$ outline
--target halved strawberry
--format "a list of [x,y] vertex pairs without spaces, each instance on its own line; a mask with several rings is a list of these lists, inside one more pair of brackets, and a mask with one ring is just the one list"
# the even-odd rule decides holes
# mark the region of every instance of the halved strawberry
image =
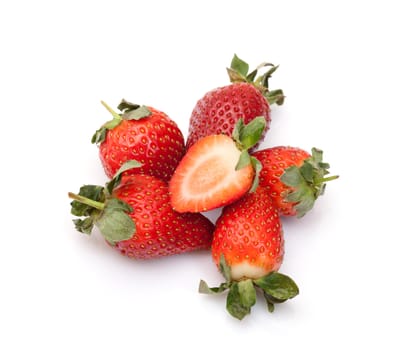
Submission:
[[265,118],[258,117],[245,126],[241,118],[238,122],[231,137],[224,135],[209,135],[199,140],[190,148],[177,167],[169,184],[169,188],[171,195],[171,203],[174,209],[179,212],[197,212],[206,211],[229,204],[244,195],[249,189],[254,190],[257,184],[261,164],[253,157],[249,155],[248,150],[258,142],[265,127]]

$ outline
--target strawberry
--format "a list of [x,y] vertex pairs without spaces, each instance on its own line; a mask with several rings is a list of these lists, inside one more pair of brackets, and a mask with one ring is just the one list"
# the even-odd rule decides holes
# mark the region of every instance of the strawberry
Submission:
[[244,125],[242,119],[237,122],[232,137],[224,135],[209,135],[197,141],[187,152],[176,169],[169,183],[169,188],[171,195],[171,203],[174,209],[179,212],[197,212],[206,211],[229,204],[244,195],[249,189],[254,190],[257,185],[260,166],[256,159],[250,156],[248,151],[260,138],[265,126],[265,121],[263,117],[257,117],[248,124]]
[[104,124],[92,137],[92,143],[99,144],[99,155],[105,171],[108,177],[112,178],[122,164],[128,160],[135,159],[144,165],[141,167],[132,169],[130,173],[142,173],[155,176],[167,182],[170,178],[183,155],[185,151],[184,138],[176,123],[172,120],[164,113],[151,107],[141,106],[123,100],[118,107],[122,114],[116,113],[107,105],[103,101],[102,103],[110,112],[113,116],[112,120]]
[[329,168],[329,164],[323,162],[323,152],[315,148],[312,149],[312,155],[301,149],[294,147],[279,146],[271,148],[260,150],[251,154],[255,157],[262,163],[263,168],[259,176],[259,184],[269,189],[274,202],[279,209],[282,215],[302,217],[313,207],[317,198],[324,193],[326,182],[338,178],[338,176],[334,176],[326,177]]
[[123,175],[124,172],[141,163],[129,161],[120,168],[116,175],[105,187],[88,185],[81,187],[79,194],[69,193],[69,197],[73,199],[71,212],[73,215],[87,218],[74,220],[76,228],[79,232],[90,234],[95,224],[109,244],[126,256],[138,259],[146,259],[177,254],[202,249],[209,249],[211,244],[214,225],[205,217],[198,213],[181,214],[174,211],[170,205],[168,189],[166,182],[150,175],[142,174]]
[[[230,68],[227,69],[232,84],[214,89],[206,93],[196,104],[192,112],[190,119],[188,136],[186,144],[186,149],[188,149],[199,139],[212,134],[220,134],[231,135],[237,121],[242,117],[245,124],[247,124],[253,119],[258,116],[263,116],[266,121],[265,132],[269,129],[271,120],[270,104],[275,103],[281,105],[285,99],[282,90],[277,90],[269,91],[268,86],[268,80],[278,67],[268,63],[264,63],[250,73],[248,64],[234,55]],[[256,78],[259,68],[270,67],[268,71],[262,75]],[[264,132],[260,141],[264,138],[265,134]]]
[[214,261],[225,278],[225,282],[218,287],[209,288],[206,282],[200,281],[199,292],[208,294],[219,293],[229,289],[229,293],[227,297],[227,309],[230,314],[240,320],[250,313],[251,307],[256,303],[256,288],[262,289],[270,312],[274,311],[274,304],[285,301],[297,295],[298,288],[292,279],[287,276],[277,272],[281,265],[284,253],[284,243],[282,227],[278,212],[267,189],[259,186],[255,192],[247,194],[236,202],[224,208],[221,215],[217,221],[212,244],[212,255]]

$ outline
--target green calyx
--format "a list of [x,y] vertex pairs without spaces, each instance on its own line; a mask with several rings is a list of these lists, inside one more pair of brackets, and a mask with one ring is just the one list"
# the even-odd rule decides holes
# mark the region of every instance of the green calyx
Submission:
[[146,117],[151,115],[151,111],[145,106],[141,106],[127,101],[123,98],[117,108],[123,113],[117,113],[109,106],[103,101],[101,101],[102,105],[108,110],[113,117],[113,119],[109,121],[104,124],[96,131],[92,137],[91,142],[97,144],[104,142],[106,135],[107,131],[113,129],[119,125],[123,120],[139,120]]
[[116,198],[112,197],[112,192],[120,183],[123,172],[130,169],[141,166],[139,162],[133,160],[124,163],[117,172],[112,180],[105,185],[105,187],[94,185],[85,185],[81,187],[78,194],[68,193],[69,198],[74,199],[71,203],[71,214],[81,218],[73,220],[76,229],[82,233],[90,234],[96,225],[104,238],[113,245],[120,241],[130,239],[136,231],[135,222],[127,215],[132,211],[132,207],[125,202]]
[[262,168],[262,165],[258,159],[254,157],[249,154],[249,149],[256,145],[260,139],[266,126],[266,122],[265,118],[260,116],[255,118],[245,125],[242,118],[239,119],[236,124],[232,134],[232,137],[241,153],[239,160],[235,167],[236,171],[237,170],[241,169],[251,164],[255,171],[255,176],[251,187],[249,192],[254,192],[259,184],[259,174]]
[[[281,89],[273,90],[268,90],[268,80],[277,69],[278,65],[276,66],[270,63],[262,63],[255,69],[251,72],[249,72],[249,66],[246,62],[242,60],[235,54],[231,62],[231,66],[227,69],[230,80],[233,83],[244,82],[252,84],[261,92],[268,102],[270,104],[276,103],[278,105],[282,105],[285,97]],[[257,76],[260,69],[268,67],[269,68],[264,74]]]
[[337,179],[340,176],[325,176],[329,174],[329,164],[323,162],[323,151],[316,148],[312,148],[312,156],[306,159],[301,167],[293,166],[287,168],[281,177],[281,181],[286,185],[294,189],[284,197],[285,199],[290,202],[296,203],[294,207],[297,212],[297,217],[303,217],[308,211],[312,209],[317,198],[325,192],[326,182]]
[[267,275],[257,279],[246,279],[239,281],[233,281],[231,278],[231,270],[223,255],[221,255],[219,268],[225,279],[225,283],[221,283],[219,287],[209,287],[205,281],[201,280],[199,287],[199,292],[205,294],[217,294],[229,290],[226,302],[226,310],[234,317],[241,320],[251,312],[251,308],[255,305],[257,296],[257,290],[262,290],[269,312],[273,312],[275,304],[284,302],[294,297],[300,293],[298,287],[291,278],[283,274],[276,272],[272,272]]

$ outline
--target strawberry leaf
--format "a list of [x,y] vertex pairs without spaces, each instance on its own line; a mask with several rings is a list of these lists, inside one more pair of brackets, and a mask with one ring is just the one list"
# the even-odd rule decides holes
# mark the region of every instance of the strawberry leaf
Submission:
[[239,170],[251,164],[251,158],[247,150],[242,150],[238,162],[235,167],[235,170]]
[[[285,197],[287,201],[293,202],[297,202],[294,207],[297,213],[297,217],[300,218],[302,217],[308,212],[312,209],[315,203],[315,198],[313,197],[311,192],[309,191],[302,192],[296,191],[296,193],[294,194],[290,194]],[[294,200],[295,198],[295,197],[299,197],[298,201]]]
[[[79,192],[79,196],[85,197],[91,200],[99,202],[103,201],[103,196],[104,196],[103,192],[104,188],[102,186],[90,185],[85,185],[80,188]],[[77,216],[89,216],[97,209],[92,206],[88,204],[80,202],[77,200],[73,200],[71,203],[71,214]]]
[[304,162],[304,163],[299,170],[300,173],[305,180],[306,181],[311,183],[312,181],[313,183],[314,172],[314,168],[310,163],[306,162]]
[[151,115],[152,113],[148,107],[144,106],[140,106],[140,107],[134,110],[132,110],[123,114],[122,113],[122,118],[126,120],[138,120],[142,119]]
[[93,135],[91,139],[91,143],[95,144],[99,144],[103,142],[104,142],[105,138],[106,138],[106,134],[108,129],[105,127],[103,126],[97,130],[96,131]]
[[253,83],[258,72],[258,69],[255,69],[246,76],[246,81],[252,83]]
[[86,219],[75,219],[73,220],[76,230],[82,233],[90,234],[98,217],[100,213],[104,208],[104,188],[100,186],[90,185],[85,185],[80,188],[79,194],[75,194],[70,192],[68,194],[71,199],[74,199],[71,203],[71,214],[81,217],[86,216]]
[[249,191],[249,193],[255,192],[255,191],[259,184],[259,175],[263,167],[260,161],[255,157],[252,157],[251,155],[250,160],[251,162],[255,171],[255,175],[253,180],[252,185]]
[[244,126],[243,118],[239,118],[236,122],[234,128],[232,132],[232,137],[235,142],[239,145],[241,145],[240,136],[241,133]]
[[284,197],[287,201],[295,203],[295,208],[297,212],[297,217],[303,217],[308,211],[312,209],[317,198],[325,192],[326,182],[339,178],[336,176],[325,177],[329,174],[329,164],[322,161],[323,156],[323,152],[316,148],[312,148],[312,156],[306,159],[300,167],[292,166],[286,169],[280,179],[287,186],[291,187],[291,191]]
[[259,69],[263,67],[267,67],[270,66],[271,68],[266,72],[262,75],[257,78],[255,82],[255,83],[260,85],[266,88],[268,88],[268,81],[272,74],[277,70],[279,66],[278,65],[276,66],[270,63],[263,63],[257,68]]
[[[293,166],[287,168],[281,178],[281,181],[285,184],[293,188],[294,190],[286,195],[285,198],[288,202],[296,203],[294,207],[297,212],[297,217],[302,217],[309,211],[313,208],[316,199],[309,183],[301,172],[299,167]],[[309,170],[304,167],[305,176],[309,176]]]
[[255,145],[260,139],[262,135],[266,125],[266,121],[264,117],[260,116],[250,121],[247,125],[241,124],[238,131],[239,141],[244,149],[249,149]]
[[92,136],[91,143],[96,144],[98,144],[104,142],[106,135],[108,130],[112,130],[113,129],[121,123],[122,119],[115,118],[105,123],[102,127],[97,130],[96,131],[94,135]]
[[[311,151],[311,159],[308,161],[315,165],[320,163],[322,162],[323,158],[323,151],[314,147]],[[323,163],[321,164],[324,164],[323,167],[325,167],[325,164],[326,164],[327,164],[327,168],[329,168],[329,166],[327,163]]]
[[275,304],[283,303],[287,300],[282,300],[275,298],[271,295],[263,291],[263,293],[267,306],[268,310],[270,313],[274,312],[275,306]]
[[220,287],[209,287],[205,281],[201,280],[200,279],[199,290],[198,288],[199,293],[206,294],[216,294],[221,293],[226,290],[229,289],[230,284],[228,282],[222,283],[218,286]]
[[274,272],[253,281],[255,285],[261,288],[267,294],[273,298],[272,301],[274,304],[275,300],[279,301],[284,301],[292,298],[298,295],[299,291],[298,287],[292,279],[286,275],[277,272]]
[[106,240],[112,244],[131,238],[136,231],[135,223],[129,215],[133,210],[131,205],[117,198],[111,197],[113,190],[120,182],[123,173],[128,170],[141,165],[138,161],[132,160],[123,164],[117,172],[112,180],[107,183],[105,187],[91,185],[81,186],[79,194],[69,193],[69,197],[73,199],[71,213],[77,216],[87,216],[87,218],[73,220],[77,230],[84,233],[90,234],[94,225],[96,225]]
[[265,128],[266,124],[265,118],[260,116],[255,118],[245,125],[242,118],[238,119],[232,132],[232,137],[235,142],[238,149],[243,150],[247,150],[254,146],[260,139],[262,135]]
[[115,198],[112,198],[107,201],[104,209],[101,214],[97,219],[95,223],[106,240],[113,244],[120,241],[126,240],[132,237],[136,230],[136,226],[132,219],[128,216],[127,212],[132,212],[132,207],[126,203],[122,201]]
[[266,293],[266,292],[263,291],[265,299],[268,301],[269,301],[273,304],[283,303],[288,299],[278,299],[271,295]]
[[73,220],[76,230],[82,233],[89,234],[91,234],[91,232],[94,226],[94,221],[92,217],[88,217],[84,219],[75,219]]
[[[88,185],[81,188],[80,194],[74,194],[69,192],[69,197],[73,199],[72,206],[72,214],[79,216],[88,216],[84,219],[77,219],[73,220],[76,229],[80,232],[90,234],[95,224],[106,240],[113,244],[119,241],[129,239],[135,233],[136,229],[135,224],[129,215],[127,214],[133,210],[130,205],[116,198],[109,198],[105,199],[104,195],[105,189],[97,186]],[[98,199],[94,200],[83,195]]]
[[111,181],[106,184],[106,188],[109,194],[111,194],[114,188],[116,188],[119,184],[121,180],[122,176],[123,173],[128,170],[142,166],[142,163],[139,162],[135,160],[130,160],[123,163],[114,176]]
[[219,269],[221,273],[224,277],[226,282],[222,283],[221,283],[219,287],[214,287],[210,288],[205,281],[202,280],[200,281],[199,290],[200,293],[209,294],[215,294],[223,292],[225,290],[230,288],[232,282],[231,273],[231,269],[229,265],[227,263],[223,254],[221,254],[219,264]]
[[282,182],[288,186],[293,187],[297,187],[302,184],[305,180],[297,166],[292,166],[285,169],[284,173],[281,177]]
[[120,103],[117,107],[121,112],[126,113],[131,111],[134,110],[138,109],[140,106],[140,105],[129,102],[124,99],[122,99]]
[[241,153],[237,164],[236,165],[235,170],[241,169],[250,164],[252,165],[255,171],[255,176],[250,189],[250,192],[254,192],[257,187],[259,183],[259,174],[262,168],[262,165],[258,159],[249,155],[248,150],[256,144],[260,139],[263,132],[265,128],[266,122],[264,117],[256,117],[246,125],[243,123],[243,119],[241,117],[236,123],[232,135],[237,147],[241,150]]
[[226,282],[230,283],[232,279],[231,276],[231,268],[227,263],[224,254],[221,254],[219,264],[219,268],[221,273],[224,277]]
[[231,82],[234,83],[246,82],[246,78],[236,71],[230,68],[227,68],[227,72]]
[[117,108],[121,111],[123,112],[122,117],[123,119],[128,120],[139,120],[150,115],[151,115],[151,111],[145,106],[140,106],[140,105],[129,102],[124,99],[123,98],[120,104],[119,104]]
[[267,306],[268,310],[270,313],[274,312],[274,304],[270,298],[269,299],[269,295],[264,292],[264,296]]
[[[232,60],[230,68],[227,68],[228,75],[232,83],[239,83],[244,82],[249,83],[256,87],[262,94],[266,99],[270,105],[274,103],[281,105],[283,104],[285,97],[281,89],[273,90],[270,91],[268,88],[268,81],[271,77],[274,72],[278,69],[278,65],[273,65],[275,64],[265,62],[261,64],[255,69],[249,73],[249,66],[246,62],[242,60],[235,54]],[[258,71],[265,67],[269,67],[271,68],[261,75],[256,78]]]
[[281,105],[284,103],[285,97],[283,90],[279,89],[275,90],[268,91],[268,90],[262,93],[270,105],[276,103],[277,105]]
[[106,135],[108,130],[112,130],[113,129],[121,123],[122,119],[121,115],[117,113],[109,106],[103,101],[101,101],[102,105],[112,114],[113,118],[113,119],[107,122],[96,131],[92,137],[91,142],[95,144],[98,144],[104,142]]
[[251,307],[256,303],[256,291],[254,287],[253,283],[251,279],[245,279],[247,280],[239,281],[237,284],[240,297],[240,300],[243,305],[250,308]]
[[248,73],[249,69],[249,65],[235,54],[234,54],[233,58],[231,62],[231,69],[235,71],[241,75],[242,77],[246,77]]
[[240,320],[242,320],[246,315],[250,314],[251,308],[256,302],[256,292],[252,282],[250,279],[242,281],[233,283],[230,288],[227,298],[226,307],[229,313],[234,317]]
[[130,213],[133,211],[133,208],[127,203],[119,199],[115,198],[111,198],[106,202],[105,207],[105,209],[112,210],[119,210],[124,211]]

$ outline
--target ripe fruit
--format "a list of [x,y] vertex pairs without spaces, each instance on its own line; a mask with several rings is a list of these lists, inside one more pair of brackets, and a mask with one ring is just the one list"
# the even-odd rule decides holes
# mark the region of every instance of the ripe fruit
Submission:
[[170,206],[168,189],[166,182],[149,175],[143,174],[121,175],[136,164],[135,160],[124,164],[113,179],[105,187],[88,185],[81,188],[78,195],[69,193],[69,197],[73,199],[71,213],[77,216],[83,216],[87,218],[74,220],[76,229],[81,232],[90,234],[95,224],[109,244],[126,256],[138,259],[147,259],[193,251],[199,249],[209,249],[211,243],[214,226],[207,218],[200,214],[194,213],[181,214],[174,211]]
[[274,303],[282,302],[298,294],[298,288],[291,278],[277,272],[282,263],[284,251],[284,242],[281,222],[277,210],[272,201],[267,189],[259,186],[256,191],[243,197],[236,202],[224,208],[222,213],[217,221],[212,244],[212,255],[215,262],[224,276],[226,281],[216,288],[209,288],[205,282],[201,280],[199,291],[207,294],[220,293],[229,288],[227,300],[227,310],[233,316],[240,319],[250,313],[250,309],[256,303],[256,292],[255,287],[262,289],[270,312],[274,310]]
[[113,116],[113,120],[106,123],[95,133],[92,139],[92,143],[99,144],[99,155],[105,171],[108,177],[112,178],[124,162],[134,159],[142,163],[143,167],[131,169],[130,173],[140,173],[155,176],[167,182],[170,178],[183,155],[185,151],[184,138],[176,123],[169,118],[166,114],[151,107],[141,106],[123,100],[117,108],[124,113],[120,114],[115,112],[103,102],[102,103],[110,112]]
[[254,158],[249,155],[248,151],[259,139],[265,126],[264,117],[259,117],[251,121],[248,125],[244,125],[241,118],[237,123],[233,133],[233,138],[225,135],[210,135],[201,139],[190,148],[177,167],[170,181],[169,186],[171,197],[171,203],[174,209],[179,212],[197,212],[206,211],[229,204],[244,195],[249,189],[254,190],[257,184],[260,165]]
[[[278,67],[268,63],[264,63],[249,74],[249,65],[234,55],[230,68],[228,68],[228,74],[232,84],[212,90],[207,93],[198,101],[191,114],[186,149],[188,149],[199,139],[212,134],[224,134],[230,137],[237,121],[242,118],[246,125],[257,116],[263,116],[266,122],[265,131],[262,136],[261,140],[263,139],[270,125],[271,117],[269,105],[273,103],[282,104],[284,99],[282,90],[268,91],[268,80]],[[271,67],[267,72],[257,78],[256,77],[258,70],[265,67]]]
[[262,163],[262,169],[259,175],[259,180],[260,186],[268,188],[275,203],[282,215],[302,217],[312,208],[317,198],[324,193],[326,183],[339,177],[335,176],[326,177],[330,164],[322,162],[323,152],[313,147],[311,155],[305,151],[295,147],[278,146],[271,148],[260,150],[251,154],[255,157]]
[[282,231],[282,227],[279,216],[267,190],[258,186],[255,193],[251,193],[242,198],[237,202],[225,207],[217,222],[212,245],[212,253],[215,263],[219,266],[220,257],[223,253],[225,259],[231,270],[231,276],[233,280],[241,280],[247,278],[259,278],[273,271],[277,271],[281,265],[284,253],[284,241]]

